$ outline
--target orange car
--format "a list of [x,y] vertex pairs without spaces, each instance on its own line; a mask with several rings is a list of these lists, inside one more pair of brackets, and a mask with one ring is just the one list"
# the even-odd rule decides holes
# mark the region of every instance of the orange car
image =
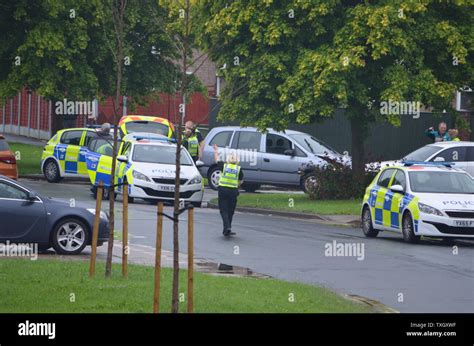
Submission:
[[16,180],[18,179],[18,173],[16,159],[14,153],[10,149],[8,144],[4,136],[0,135],[0,174]]

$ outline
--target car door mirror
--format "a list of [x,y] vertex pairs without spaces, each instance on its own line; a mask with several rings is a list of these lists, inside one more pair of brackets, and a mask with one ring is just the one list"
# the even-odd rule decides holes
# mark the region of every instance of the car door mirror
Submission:
[[432,161],[437,162],[443,162],[446,160],[442,157],[439,156],[437,157]]
[[390,190],[396,193],[404,193],[404,189],[401,185],[397,184],[396,185],[392,185],[390,188]]
[[196,167],[200,167],[204,166],[204,162],[200,160],[197,160],[195,163]]
[[295,150],[293,149],[287,149],[284,151],[284,155],[291,156],[295,156]]
[[28,201],[32,201],[36,200],[38,196],[36,192],[32,191],[28,191],[26,196]]
[[120,162],[127,163],[128,161],[128,157],[125,155],[119,155],[118,157],[117,155],[117,160]]

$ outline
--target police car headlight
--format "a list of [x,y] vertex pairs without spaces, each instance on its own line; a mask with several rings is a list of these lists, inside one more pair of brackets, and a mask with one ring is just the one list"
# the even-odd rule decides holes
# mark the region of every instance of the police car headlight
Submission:
[[[103,219],[107,220],[108,218],[107,214],[103,211],[100,211],[100,218]],[[86,210],[90,212],[90,213],[94,215],[96,214],[96,210],[92,208],[90,208]]]
[[151,182],[151,180],[145,175],[137,171],[133,170],[133,174],[132,172],[134,178],[141,180],[148,181],[146,182]]
[[422,203],[418,203],[419,210],[424,213],[429,214],[441,216],[443,216],[442,212],[435,208],[428,205]]
[[193,178],[189,181],[189,184],[200,184],[202,182],[202,178],[199,174],[199,176],[197,176]]

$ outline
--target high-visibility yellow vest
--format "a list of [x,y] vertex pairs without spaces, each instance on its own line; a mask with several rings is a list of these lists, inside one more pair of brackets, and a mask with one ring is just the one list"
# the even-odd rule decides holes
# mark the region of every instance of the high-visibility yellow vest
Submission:
[[234,188],[238,188],[238,179],[240,171],[240,166],[239,166],[235,164],[226,164],[228,163],[224,164],[223,171],[220,178],[219,182],[219,186]]
[[188,146],[188,150],[191,156],[198,156],[199,152],[199,142],[196,134],[191,135],[193,136],[187,138]]

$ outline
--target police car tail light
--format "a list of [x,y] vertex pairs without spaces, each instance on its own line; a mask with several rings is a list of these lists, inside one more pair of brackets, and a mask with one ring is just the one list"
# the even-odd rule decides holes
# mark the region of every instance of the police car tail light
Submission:
[[189,181],[189,184],[200,184],[202,180],[201,176],[200,175],[193,178]]
[[443,214],[437,209],[428,205],[422,203],[418,203],[419,210],[424,213],[429,214],[441,216],[443,216]]
[[137,179],[142,180],[149,182],[151,182],[151,180],[145,175],[139,172],[134,170],[132,174],[133,174],[133,177]]

